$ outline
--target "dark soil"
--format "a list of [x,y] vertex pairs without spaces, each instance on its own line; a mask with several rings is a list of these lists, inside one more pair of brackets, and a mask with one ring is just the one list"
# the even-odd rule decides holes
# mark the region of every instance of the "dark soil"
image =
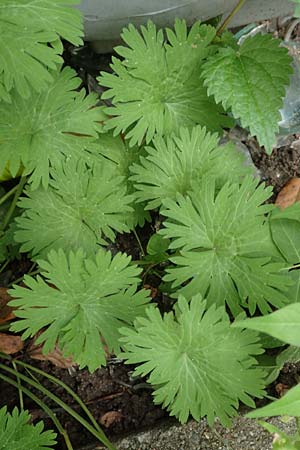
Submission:
[[[114,358],[109,359],[107,367],[99,369],[92,374],[85,370],[58,368],[48,362],[40,362],[30,359],[25,348],[18,358],[35,366],[60,379],[74,390],[88,407],[92,413],[109,437],[115,437],[119,435],[152,426],[168,416],[166,412],[159,407],[153,405],[151,391],[143,379],[133,379],[131,375],[133,368]],[[241,138],[242,142],[248,147],[254,163],[260,171],[261,179],[274,187],[274,198],[287,181],[292,177],[300,175],[300,147],[295,144],[298,136],[292,136],[282,146],[274,150],[271,156],[265,154],[254,139]],[[96,85],[95,77],[99,74],[99,70],[107,70],[110,56],[94,55],[88,45],[78,51],[69,46],[66,50],[65,55],[66,62],[77,70],[87,90],[94,90]],[[43,401],[51,407],[67,431],[75,449],[79,449],[94,439],[89,434],[46,396],[42,396]],[[19,278],[31,268],[31,263],[25,257],[7,267],[0,276],[0,286],[7,286],[11,282]],[[272,388],[272,395],[281,395],[276,390],[276,384],[280,383],[289,387],[299,382],[300,372],[300,365],[294,364],[287,364],[282,371],[279,379]],[[118,237],[115,249],[129,254],[135,259],[141,259],[141,250],[134,234],[124,235]],[[19,403],[18,390],[0,380],[0,406],[7,405],[10,410]],[[69,395],[60,387],[55,386],[44,378],[37,377],[44,386],[80,413],[80,409]],[[156,289],[160,282],[159,278],[149,273],[143,281],[153,288],[153,296],[155,300],[160,301],[160,305],[163,310],[168,308],[166,299],[157,293]],[[44,419],[47,426],[53,428],[53,425],[42,410],[28,398],[24,397],[25,407],[29,409],[35,419]],[[150,235],[155,231],[155,217],[152,223],[137,231],[144,249]],[[65,449],[64,442],[60,440],[57,449]]]

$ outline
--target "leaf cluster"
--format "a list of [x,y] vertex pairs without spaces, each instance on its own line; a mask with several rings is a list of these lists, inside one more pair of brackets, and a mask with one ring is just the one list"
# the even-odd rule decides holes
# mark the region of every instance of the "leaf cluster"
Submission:
[[[118,354],[130,364],[138,364],[134,373],[149,377],[155,399],[183,422],[191,415],[198,420],[206,415],[211,425],[216,415],[227,426],[241,401],[253,407],[251,396],[264,396],[265,372],[258,367],[257,357],[263,352],[258,333],[231,327],[230,317],[259,311],[263,314],[289,303],[298,283],[285,269],[288,263],[296,264],[294,246],[281,244],[275,230],[280,221],[270,205],[265,204],[272,193],[255,179],[232,143],[220,142],[220,135],[238,119],[270,152],[275,136],[281,99],[290,74],[290,58],[277,41],[267,36],[252,37],[239,46],[230,32],[218,37],[214,26],[196,23],[189,31],[184,21],[177,20],[173,29],[159,30],[150,22],[139,31],[131,25],[121,35],[128,47],[118,46],[112,62],[113,73],[102,73],[98,81],[106,88],[101,100],[111,99],[111,107],[98,107],[96,94],[86,94],[72,69],[60,65],[61,37],[75,44],[81,43],[81,29],[73,18],[72,0],[48,2],[44,0],[18,0],[15,4],[27,10],[19,32],[14,34],[13,47],[31,24],[30,44],[19,62],[29,67],[33,58],[39,83],[30,81],[25,70],[23,77],[9,75],[13,68],[0,57],[0,172],[7,169],[14,178],[23,173],[20,183],[27,181],[23,194],[14,196],[12,206],[17,203],[20,212],[11,224],[13,241],[38,264],[39,276],[25,275],[23,286],[15,285],[10,292],[17,319],[10,330],[22,333],[23,340],[40,333],[36,341],[47,354],[58,344],[64,355],[92,371],[105,364],[110,354]],[[161,230],[149,240],[142,266],[168,265],[163,281],[172,285],[172,296],[179,299],[165,316],[152,304],[149,292],[140,286],[142,270],[126,255],[118,252],[117,234],[129,231],[151,219],[149,211],[160,211]],[[49,14],[38,27],[35,19],[38,8]],[[14,2],[5,0],[11,15]],[[6,15],[0,6],[0,21]],[[16,60],[19,54],[15,49],[12,54]],[[19,26],[17,17],[11,25]],[[29,49],[36,43],[35,53]],[[273,63],[277,71],[269,70]]]
[[42,421],[35,425],[31,425],[28,423],[30,420],[30,414],[26,411],[19,412],[15,407],[11,414],[7,412],[7,408],[3,406],[0,410],[0,450],[13,450],[17,449],[28,450],[50,450],[56,443],[55,439],[56,435],[55,433],[49,430],[47,431],[43,431],[44,426]]
[[247,39],[239,46],[228,32],[224,39],[217,37],[215,28],[210,25],[197,23],[188,31],[185,21],[176,20],[174,30],[166,29],[165,34],[149,21],[146,27],[142,26],[140,34],[132,24],[120,35],[127,46],[118,46],[115,50],[122,59],[113,58],[111,67],[114,73],[102,73],[98,82],[109,89],[103,94],[102,99],[111,99],[113,105],[105,111],[113,117],[106,122],[106,129],[114,129],[114,134],[125,133],[130,145],[150,143],[156,134],[167,136],[173,133],[178,134],[180,126],[191,127],[198,124],[206,127],[210,131],[220,132],[222,128],[230,127],[234,123],[228,112],[245,127],[249,127],[250,133],[258,138],[261,145],[270,153],[275,142],[275,134],[278,130],[279,112],[291,71],[291,57],[287,54],[287,50],[279,46],[279,41],[267,35],[257,35]]

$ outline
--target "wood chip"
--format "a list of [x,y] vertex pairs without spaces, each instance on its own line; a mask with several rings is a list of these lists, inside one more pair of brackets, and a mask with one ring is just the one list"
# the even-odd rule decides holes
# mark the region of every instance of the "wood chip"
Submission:
[[4,333],[0,333],[0,351],[8,355],[17,353],[23,349],[24,345],[24,343],[19,336],[12,335]]
[[294,204],[295,202],[300,201],[300,178],[294,177],[289,180],[282,189],[279,193],[276,199],[275,203],[280,209],[284,209]]

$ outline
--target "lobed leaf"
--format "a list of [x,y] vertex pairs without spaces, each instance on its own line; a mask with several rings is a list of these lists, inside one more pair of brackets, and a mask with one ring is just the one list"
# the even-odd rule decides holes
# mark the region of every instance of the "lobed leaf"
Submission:
[[135,184],[137,200],[141,202],[147,202],[147,209],[154,209],[161,206],[165,199],[175,199],[178,193],[185,195],[192,189],[193,184],[197,190],[197,184],[204,175],[215,177],[218,188],[228,180],[240,180],[244,175],[252,171],[243,164],[244,160],[232,144],[218,145],[219,138],[217,133],[212,134],[206,131],[205,127],[197,126],[190,130],[186,128],[180,128],[179,136],[164,138],[156,135],[153,140],[153,147],[146,147],[147,156],[140,156],[140,163],[136,162],[129,168],[134,175],[130,178]]
[[214,179],[204,176],[196,191],[191,193],[189,197],[178,196],[176,201],[166,199],[162,213],[167,219],[160,233],[171,240],[169,248],[179,250],[169,259],[177,266],[168,268],[164,280],[172,282],[172,286],[188,298],[198,293],[206,296],[209,306],[213,304],[222,305],[226,301],[235,317],[245,306],[253,315],[257,306],[264,315],[271,310],[270,304],[279,308],[289,301],[284,293],[292,282],[286,273],[279,273],[284,264],[270,261],[277,251],[271,241],[269,228],[264,216],[273,206],[263,204],[270,195],[270,189],[258,184],[256,180],[247,176],[241,184],[227,183],[217,193]]
[[2,173],[8,163],[11,174],[14,178],[22,166],[24,166],[24,174],[30,174],[33,190],[41,184],[47,188],[49,181],[49,168],[59,163],[66,158],[74,155],[84,158],[84,151],[90,142],[94,140],[101,129],[99,121],[104,117],[100,108],[94,108],[97,99],[95,94],[85,95],[84,91],[76,91],[81,82],[72,69],[66,67],[60,72],[53,72],[53,82],[47,85],[49,89],[39,94],[31,90],[30,102],[20,96],[16,90],[12,90],[12,99],[10,104],[0,102],[0,173]]
[[31,417],[28,411],[23,411],[19,412],[17,408],[14,408],[11,414],[7,412],[7,407],[5,406],[0,409],[0,450],[15,450],[19,449],[26,450],[51,450],[56,443],[55,439],[57,435],[51,430],[43,431],[44,425],[41,421],[34,425],[29,423]]
[[257,136],[260,145],[265,146],[266,152],[271,153],[276,141],[275,135],[279,129],[278,123],[281,117],[279,111],[283,104],[283,99],[292,69],[291,65],[292,59],[285,48],[279,46],[279,40],[274,39],[269,35],[262,35],[258,34],[245,40],[239,49],[229,48],[222,48],[215,54],[209,57],[208,61],[204,63],[202,75],[205,85],[208,89],[208,94],[214,96],[217,103],[221,103],[225,109],[231,108],[234,117],[241,120],[243,128],[249,127],[251,135]]
[[125,132],[125,138],[129,140],[129,146],[140,145],[145,140],[147,144],[152,140],[155,134],[162,135],[169,135],[177,132],[180,126],[191,127],[196,124],[206,126],[208,130],[221,132],[223,127],[232,125],[232,120],[226,116],[222,107],[216,105],[213,98],[207,96],[207,91],[199,77],[201,63],[207,56],[209,52],[209,46],[215,36],[215,29],[211,26],[195,23],[188,33],[185,21],[176,20],[174,30],[166,30],[167,40],[165,40],[162,30],[157,31],[155,25],[149,20],[147,27],[141,26],[141,35],[134,26],[130,25],[123,30],[122,37],[127,47],[119,46],[114,49],[123,59],[112,58],[112,64],[113,74],[102,72],[98,79],[100,84],[108,88],[101,97],[105,99],[112,99],[113,106],[108,108],[105,112],[113,117],[106,122],[106,129],[113,129],[115,135]]
[[119,253],[113,258],[109,252],[101,250],[93,257],[87,258],[83,251],[71,252],[67,255],[61,249],[57,251],[51,250],[48,255],[48,261],[40,260],[39,265],[45,281],[40,276],[36,278],[26,275],[24,281],[26,287],[14,286],[10,293],[15,299],[9,305],[18,308],[15,315],[21,319],[11,324],[11,330],[15,332],[23,332],[22,339],[34,336],[37,332],[43,330],[35,343],[44,344],[43,351],[46,354],[54,350],[56,341],[66,357],[71,356],[75,362],[79,364],[80,368],[87,366],[91,372],[106,364],[105,351],[101,338],[103,338],[109,352],[118,352],[120,345],[118,340],[120,335],[118,329],[123,325],[130,325],[137,316],[143,316],[146,304],[150,301],[147,291],[142,289],[136,293],[136,287],[140,280],[138,276],[141,271],[136,265],[130,265],[130,258],[123,254]]
[[21,252],[31,252],[33,257],[46,257],[49,250],[63,248],[66,252],[82,248],[89,255],[94,255],[100,244],[106,244],[106,240],[115,241],[115,232],[130,231],[125,222],[132,209],[130,205],[134,197],[127,194],[127,187],[124,179],[115,173],[115,168],[104,160],[89,167],[84,161],[79,161],[71,158],[52,170],[50,184],[47,190],[40,188],[34,191],[29,190],[25,191],[27,196],[20,199],[19,205],[24,211],[22,215],[16,219],[17,227],[14,237],[16,242],[22,243]]
[[184,297],[180,296],[174,313],[167,313],[162,318],[158,309],[153,306],[146,310],[147,318],[139,318],[134,322],[135,329],[122,328],[120,332],[124,335],[120,340],[125,351],[120,355],[127,359],[126,364],[140,364],[135,368],[134,375],[149,375],[148,382],[154,386],[154,402],[162,405],[183,423],[187,421],[190,414],[197,420],[207,415],[208,424],[212,425],[215,417],[218,417],[223,425],[230,425],[230,418],[235,415],[239,400],[250,406],[255,406],[250,395],[261,397],[263,393],[263,382],[264,372],[256,366],[255,356],[263,352],[258,342],[258,336],[248,332],[238,332],[230,327],[229,320],[223,308],[210,307],[208,310],[205,303],[198,294],[189,303]]
[[57,65],[63,62],[61,55],[63,48],[60,37],[76,45],[82,44],[83,30],[82,18],[80,12],[72,7],[80,2],[76,0],[2,0],[0,7],[0,99],[12,102],[11,91],[14,87],[22,97],[27,98],[31,95],[32,88],[37,92],[44,91],[53,80],[53,76],[49,69],[55,70]]
[[[115,173],[123,177],[127,187],[127,191],[136,201],[136,192],[133,183],[130,179],[130,167],[134,162],[138,161],[139,156],[143,151],[137,147],[129,148],[125,141],[119,136],[114,137],[111,133],[102,133],[94,144],[89,146],[89,151],[92,151],[98,158],[101,157],[105,159],[106,164],[110,161]],[[138,203],[135,201],[131,204],[132,210],[127,214],[127,218],[125,220],[129,228],[132,229],[138,225],[143,228],[145,221],[150,221],[151,219],[149,212],[145,210],[145,205],[142,203]]]

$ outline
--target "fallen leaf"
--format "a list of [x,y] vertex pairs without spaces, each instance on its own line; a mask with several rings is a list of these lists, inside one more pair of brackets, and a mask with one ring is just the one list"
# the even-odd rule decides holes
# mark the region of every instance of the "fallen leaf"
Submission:
[[13,309],[9,306],[7,305],[8,303],[12,298],[8,293],[6,288],[0,287],[0,323],[4,323],[14,318]]
[[279,193],[276,199],[275,204],[279,206],[280,209],[284,209],[292,205],[297,201],[300,201],[300,178],[294,177],[289,180],[282,189]]
[[23,349],[24,345],[24,343],[19,336],[12,335],[4,333],[0,333],[0,351],[8,355],[17,353],[18,352]]
[[77,365],[73,361],[71,357],[64,357],[57,344],[53,351],[48,353],[47,355],[43,354],[43,344],[35,345],[35,341],[40,333],[31,341],[28,347],[28,353],[31,358],[42,361],[48,361],[60,368],[67,369]]
[[102,415],[99,421],[101,425],[107,428],[108,428],[116,422],[120,422],[123,417],[122,413],[121,413],[118,411],[109,411]]
[[279,384],[276,384],[275,388],[276,392],[280,398],[281,397],[289,390],[289,387],[285,384],[281,383],[277,383]]

